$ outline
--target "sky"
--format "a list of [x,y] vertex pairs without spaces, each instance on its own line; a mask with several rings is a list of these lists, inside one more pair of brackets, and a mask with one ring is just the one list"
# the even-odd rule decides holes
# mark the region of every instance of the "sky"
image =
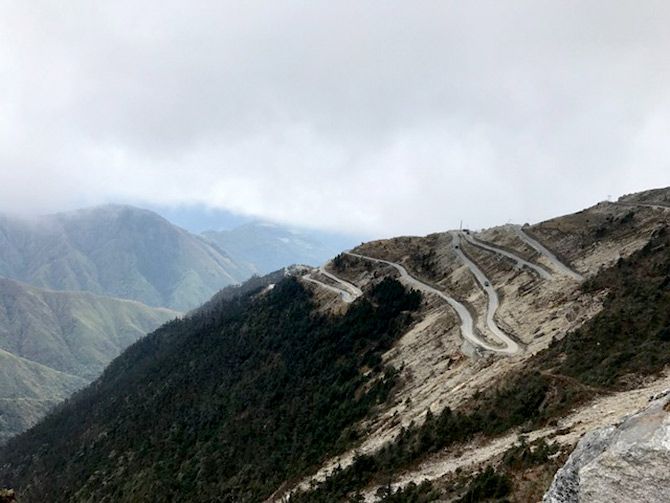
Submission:
[[[213,207],[205,204],[171,204],[157,205],[144,201],[139,204],[146,209],[156,212],[172,223],[188,230],[194,233],[200,233],[213,230],[218,231],[229,230],[234,229],[246,224],[263,223],[262,219],[255,218],[252,216],[232,212],[222,208]],[[130,200],[130,204],[134,203]]]
[[243,220],[260,219],[319,229],[379,237],[403,234],[423,234],[464,225],[475,229],[508,222],[533,222],[586,207],[607,197],[670,184],[670,2],[605,0],[382,1],[350,0],[213,1],[71,0],[65,2],[0,0],[0,211],[42,213],[112,202],[158,207],[186,215],[203,208]]

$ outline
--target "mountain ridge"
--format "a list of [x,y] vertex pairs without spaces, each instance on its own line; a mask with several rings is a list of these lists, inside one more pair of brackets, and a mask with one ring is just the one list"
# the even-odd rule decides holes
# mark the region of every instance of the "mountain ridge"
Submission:
[[[217,292],[216,297],[227,296],[226,285],[238,284],[259,268],[246,259],[235,260],[215,242],[176,226],[154,211],[123,204],[108,204],[35,217],[0,215],[0,349],[8,351],[5,371],[0,382],[0,387],[4,392],[0,415],[8,418],[0,429],[0,441],[32,424],[52,406],[97,377],[110,360],[138,338],[181,313],[160,306],[172,306],[184,311],[194,309]],[[274,258],[273,264],[287,265],[294,258],[301,262],[300,248],[281,246],[270,251],[281,249],[283,254]],[[50,369],[54,386],[49,386],[42,377],[46,369]],[[32,395],[25,386],[37,380],[41,383]],[[246,250],[262,245],[257,241],[239,245]],[[273,232],[294,234],[274,225]],[[33,400],[33,407],[24,406],[28,400]]]
[[344,249],[351,247],[356,242],[351,238],[327,233],[294,229],[276,224],[260,221],[256,221],[241,225],[230,230],[220,231],[209,230],[200,233],[206,238],[214,243],[237,261],[246,264],[259,274],[265,274],[293,264],[301,264],[316,266],[321,264]]
[[25,282],[36,286],[58,290],[81,290],[110,296],[137,300],[149,305],[185,310],[197,306],[225,285],[240,282],[251,274],[250,270],[235,263],[218,248],[214,248],[204,239],[172,224],[154,212],[126,205],[107,205],[68,212],[28,218],[0,215],[0,276]]
[[[67,402],[54,414],[1,449],[0,482],[14,488],[29,503],[55,493],[64,501],[169,499],[177,495],[194,500],[325,502],[352,501],[539,501],[581,435],[616,416],[637,411],[644,394],[667,385],[670,368],[670,210],[661,203],[670,190],[665,188],[638,201],[602,202],[579,212],[527,226],[504,225],[476,232],[465,230],[371,241],[338,256],[321,268],[291,268],[238,290],[232,287],[183,320],[173,321],[129,348],[109,366],[100,379]],[[469,315],[473,337],[465,335]]]
[[0,348],[0,445],[17,433],[24,431],[34,424],[56,405],[76,391],[84,387],[89,381],[79,377],[55,370],[51,368],[15,355]]
[[[136,301],[111,298],[87,292],[45,290],[12,280],[0,278],[0,349],[3,361],[0,374],[0,424],[0,442],[33,424],[53,406],[98,376],[111,359],[137,339],[180,313],[162,308],[152,308]],[[28,400],[34,406],[25,408]]]

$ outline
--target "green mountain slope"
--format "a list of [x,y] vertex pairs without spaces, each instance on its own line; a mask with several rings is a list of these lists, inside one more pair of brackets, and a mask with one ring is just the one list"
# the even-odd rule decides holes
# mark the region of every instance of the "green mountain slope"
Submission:
[[110,205],[31,219],[0,216],[0,276],[19,280],[40,287],[61,290],[82,290],[100,294],[136,300],[152,306],[162,306],[186,311],[198,305],[224,286],[242,281],[252,273],[248,267],[240,266],[214,245],[201,238],[173,225],[155,213],[132,207]]
[[421,295],[407,292],[397,281],[388,278],[373,286],[342,315],[317,314],[312,296],[296,278],[285,278],[270,289],[262,288],[223,300],[182,320],[174,320],[132,346],[109,366],[99,380],[75,396],[31,431],[9,442],[0,457],[4,461],[0,482],[20,489],[21,502],[48,501],[56,494],[58,501],[248,501],[263,501],[283,482],[318,464],[329,454],[344,449],[357,437],[351,426],[387,397],[396,377],[393,369],[383,367],[380,356],[412,322],[411,312],[419,306]]
[[97,376],[111,360],[138,338],[178,315],[177,311],[161,308],[152,308],[137,302],[100,296],[86,292],[63,292],[40,289],[10,280],[0,279],[0,349],[60,371],[90,380]]
[[136,302],[99,296],[86,292],[61,292],[40,289],[10,280],[0,278],[0,439],[23,430],[46,412],[49,408],[98,376],[110,361],[137,339],[178,314],[177,312],[161,308],[152,308]]
[[48,412],[55,405],[69,396],[78,389],[86,385],[88,381],[82,378],[64,373],[14,355],[4,350],[0,350],[0,443],[6,441],[9,437],[30,427]]

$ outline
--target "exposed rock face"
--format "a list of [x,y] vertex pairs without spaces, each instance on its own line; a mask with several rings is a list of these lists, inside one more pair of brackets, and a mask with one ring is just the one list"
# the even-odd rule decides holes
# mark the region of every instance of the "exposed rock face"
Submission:
[[543,503],[594,503],[667,502],[670,483],[670,391],[653,398],[648,407],[641,412],[623,419],[619,424],[596,430],[584,436],[566,463],[557,473],[551,487],[543,499]]

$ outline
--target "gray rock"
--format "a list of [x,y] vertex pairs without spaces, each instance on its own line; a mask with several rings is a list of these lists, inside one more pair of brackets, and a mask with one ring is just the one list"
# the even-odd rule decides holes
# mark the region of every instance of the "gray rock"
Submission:
[[620,423],[590,432],[582,438],[564,466],[558,471],[550,488],[543,498],[543,503],[624,503],[641,502],[658,503],[670,501],[670,411],[666,410],[670,397],[667,392],[653,398],[649,406],[637,414],[624,418]]

